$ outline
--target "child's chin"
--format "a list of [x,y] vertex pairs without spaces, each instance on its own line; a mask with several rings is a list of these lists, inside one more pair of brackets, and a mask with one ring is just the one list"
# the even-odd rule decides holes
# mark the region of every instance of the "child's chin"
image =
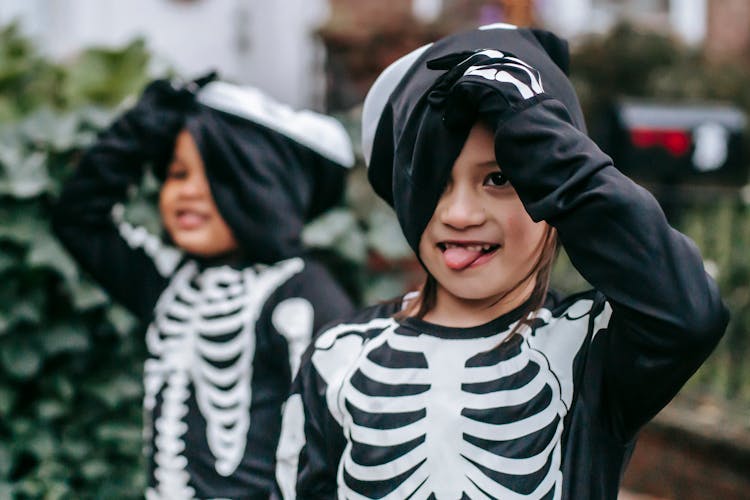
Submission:
[[465,300],[478,301],[489,300],[499,296],[502,294],[502,290],[481,286],[487,281],[483,279],[484,283],[476,283],[466,282],[458,284],[452,284],[446,287],[445,287],[451,294],[460,299]]
[[211,258],[219,255],[223,253],[214,248],[213,245],[207,245],[205,239],[200,238],[200,241],[196,241],[192,238],[178,238],[174,240],[176,245],[182,250],[188,254],[204,258]]

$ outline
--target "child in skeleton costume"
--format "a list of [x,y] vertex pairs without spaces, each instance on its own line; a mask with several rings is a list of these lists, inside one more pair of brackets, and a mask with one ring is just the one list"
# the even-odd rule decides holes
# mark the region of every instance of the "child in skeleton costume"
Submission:
[[[462,499],[614,499],[638,430],[668,402],[713,349],[728,323],[728,314],[693,242],[669,226],[655,198],[618,172],[586,134],[579,104],[567,77],[567,44],[550,33],[504,25],[492,25],[446,38],[408,54],[385,70],[368,94],[363,111],[363,144],[372,186],[395,209],[405,236],[429,274],[424,288],[393,303],[372,307],[320,333],[304,357],[286,413],[304,412],[304,440],[294,471],[278,469],[288,498]],[[546,289],[558,239],[577,268],[597,290],[564,297]]]
[[[323,267],[307,256],[299,238],[304,222],[334,204],[342,193],[345,171],[353,159],[350,142],[342,126],[333,119],[313,112],[295,112],[253,90],[215,81],[199,88],[201,81],[178,89],[165,80],[151,83],[136,106],[122,115],[82,157],[76,173],[66,184],[57,207],[55,229],[71,253],[113,296],[149,325],[145,336],[150,358],[145,362],[145,430],[150,471],[146,498],[182,499],[191,498],[267,499],[273,488],[275,454],[282,424],[281,409],[300,359],[316,328],[351,310],[351,302]],[[163,182],[160,193],[160,213],[170,244],[120,219],[117,207],[125,200],[128,187],[140,180],[145,162],[150,162]]]

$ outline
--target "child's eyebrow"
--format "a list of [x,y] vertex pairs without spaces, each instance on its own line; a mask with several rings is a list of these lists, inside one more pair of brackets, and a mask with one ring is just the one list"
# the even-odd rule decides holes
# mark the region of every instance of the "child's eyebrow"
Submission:
[[484,169],[500,169],[499,165],[496,160],[492,159],[494,160],[490,160],[483,162],[477,164],[478,167]]

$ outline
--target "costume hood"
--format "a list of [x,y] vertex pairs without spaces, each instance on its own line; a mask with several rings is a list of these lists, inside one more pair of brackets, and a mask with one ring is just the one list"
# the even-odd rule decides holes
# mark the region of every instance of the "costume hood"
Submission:
[[209,184],[218,209],[229,226],[247,258],[256,262],[271,263],[304,253],[300,237],[304,223],[338,202],[343,192],[346,170],[353,165],[354,159],[350,140],[343,126],[333,118],[310,111],[295,111],[275,101],[254,88],[236,86],[215,80],[199,90],[196,104],[187,115],[185,126],[195,140],[204,163]]
[[446,70],[428,69],[428,61],[469,54],[479,50],[494,49],[511,53],[539,71],[546,94],[562,102],[567,109],[573,125],[585,131],[583,115],[574,90],[567,77],[569,54],[567,42],[546,31],[522,28],[506,24],[494,24],[447,37],[409,53],[386,68],[373,85],[365,99],[362,121],[362,148],[368,168],[368,177],[375,191],[394,208],[407,241],[417,254],[419,241],[443,191],[453,164],[462,149],[470,128],[464,130],[448,129],[442,120],[442,110],[434,107],[428,102],[428,95]]

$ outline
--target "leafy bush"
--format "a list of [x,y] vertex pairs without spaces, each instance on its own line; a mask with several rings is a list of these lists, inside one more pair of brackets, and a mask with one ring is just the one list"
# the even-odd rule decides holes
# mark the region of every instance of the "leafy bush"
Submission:
[[120,50],[89,50],[64,67],[43,59],[13,25],[0,31],[0,155],[0,323],[0,498],[125,498],[142,496],[144,480],[141,447],[141,374],[144,346],[133,318],[119,306],[112,305],[100,289],[81,274],[49,230],[50,201],[59,192],[61,180],[70,173],[80,149],[94,139],[96,131],[112,119],[112,106],[141,88],[146,79],[145,65],[149,59],[140,40]]

